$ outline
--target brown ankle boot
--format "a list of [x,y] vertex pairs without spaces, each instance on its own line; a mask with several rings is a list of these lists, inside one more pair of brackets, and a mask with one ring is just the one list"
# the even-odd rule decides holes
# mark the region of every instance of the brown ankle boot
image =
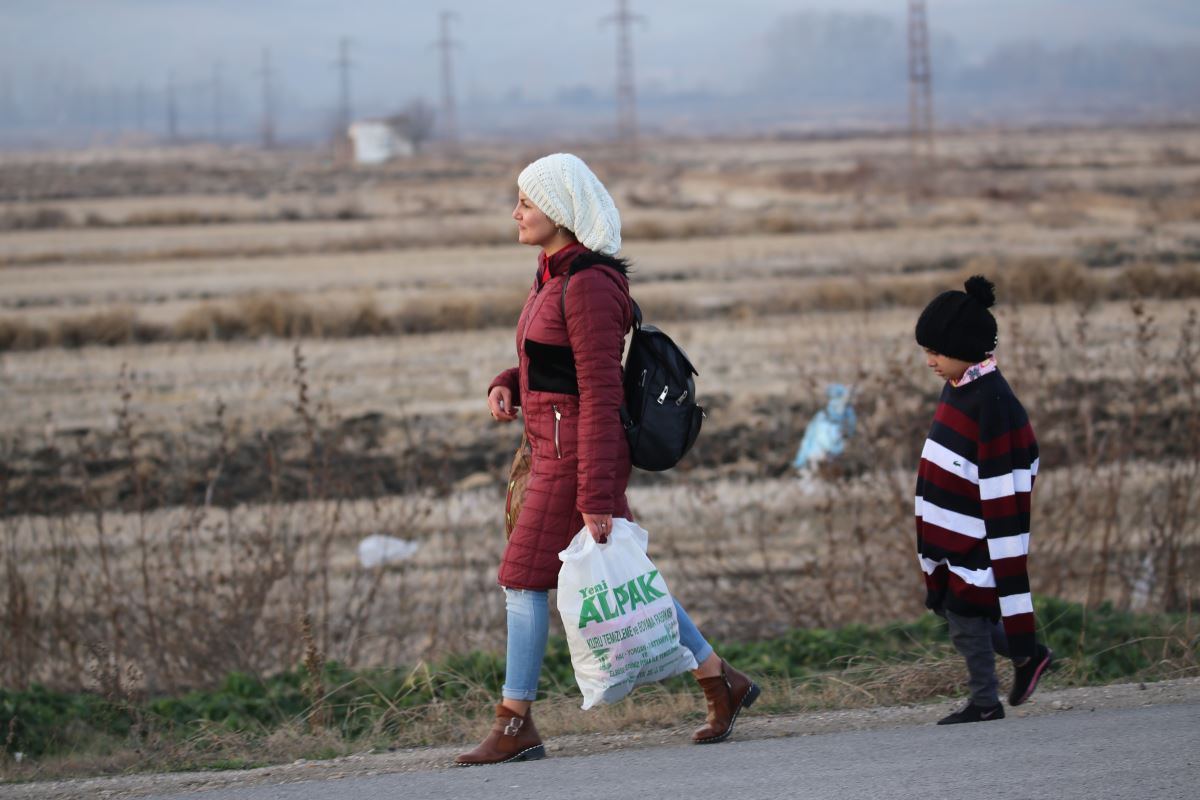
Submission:
[[496,764],[514,761],[542,759],[545,754],[544,747],[533,721],[531,710],[523,717],[502,704],[496,706],[496,720],[492,730],[479,746],[470,752],[459,755],[455,762],[461,766]]
[[740,710],[744,707],[749,708],[761,693],[760,688],[745,675],[734,669],[722,660],[722,675],[713,677],[697,679],[705,695],[708,710],[706,724],[695,732],[692,737],[694,743],[701,744],[722,742],[731,734]]

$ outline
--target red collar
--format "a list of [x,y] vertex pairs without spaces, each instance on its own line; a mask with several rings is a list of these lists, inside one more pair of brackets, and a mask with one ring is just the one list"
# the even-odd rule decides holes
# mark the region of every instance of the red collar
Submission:
[[537,277],[540,285],[551,278],[565,273],[576,257],[588,249],[579,242],[574,242],[557,251],[552,256],[547,256],[544,250],[539,254]]

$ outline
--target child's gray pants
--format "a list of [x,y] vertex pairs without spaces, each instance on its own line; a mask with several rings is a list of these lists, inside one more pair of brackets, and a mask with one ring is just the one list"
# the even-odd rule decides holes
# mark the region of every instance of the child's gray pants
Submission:
[[947,619],[951,642],[966,662],[969,675],[968,685],[972,704],[979,706],[995,706],[999,701],[994,653],[1009,657],[1008,642],[1002,626],[985,617],[963,616],[939,607],[935,612]]

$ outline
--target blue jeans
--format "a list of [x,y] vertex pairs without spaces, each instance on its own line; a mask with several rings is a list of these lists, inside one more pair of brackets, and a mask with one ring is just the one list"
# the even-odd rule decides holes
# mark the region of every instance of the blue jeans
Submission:
[[[535,700],[549,629],[548,592],[505,588],[506,599],[508,634],[507,643],[506,676],[502,694],[504,698],[525,701]],[[676,599],[675,606],[679,624],[681,644],[693,653],[699,665],[714,651]]]

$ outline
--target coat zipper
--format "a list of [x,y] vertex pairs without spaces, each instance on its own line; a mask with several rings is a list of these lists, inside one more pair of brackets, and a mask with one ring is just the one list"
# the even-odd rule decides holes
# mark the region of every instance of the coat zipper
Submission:
[[562,415],[556,404],[552,406],[555,419],[554,434],[554,441],[556,452],[556,457],[561,460],[562,457],[560,442],[560,437],[559,432]]

